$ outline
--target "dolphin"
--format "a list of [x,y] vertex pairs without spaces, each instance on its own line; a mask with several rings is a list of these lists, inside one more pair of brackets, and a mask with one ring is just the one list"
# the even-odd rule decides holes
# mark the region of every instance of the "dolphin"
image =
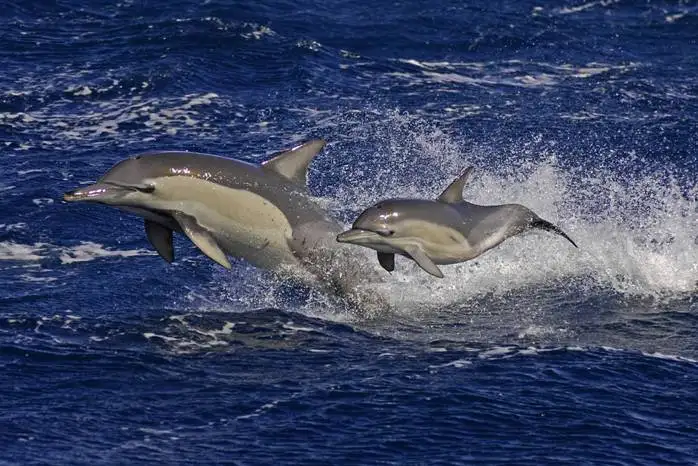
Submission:
[[306,284],[322,284],[325,288],[341,294],[353,304],[375,304],[376,297],[364,287],[373,279],[365,269],[366,256],[355,253],[350,246],[338,244],[334,239],[343,228],[311,198],[306,186],[307,170],[311,160],[325,147],[325,141],[317,139],[278,153],[260,165],[214,155],[189,152],[152,152],[135,155],[116,164],[94,184],[64,193],[64,200],[68,202],[89,202],[109,205],[142,217],[147,239],[166,262],[174,261],[173,232],[181,233],[190,239],[202,253],[225,268],[232,268],[228,256],[245,259],[253,265],[296,278]]
[[355,221],[351,229],[338,235],[337,242],[356,244],[376,250],[380,265],[391,273],[394,269],[395,254],[399,254],[415,261],[424,270],[435,277],[444,278],[437,264],[452,264],[470,260],[497,246],[506,239],[530,229],[540,229],[561,235],[576,247],[574,241],[558,227],[540,217],[524,206],[515,204],[484,206],[466,202],[463,198],[463,189],[474,167],[469,167],[442,192],[437,200],[415,199],[391,199],[382,201],[365,210]]

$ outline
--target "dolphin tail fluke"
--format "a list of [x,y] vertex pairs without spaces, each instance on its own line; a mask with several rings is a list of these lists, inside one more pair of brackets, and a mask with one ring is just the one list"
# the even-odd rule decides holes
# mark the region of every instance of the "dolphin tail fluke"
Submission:
[[574,241],[563,231],[555,225],[547,221],[540,218],[536,218],[531,222],[530,227],[539,229],[558,234],[566,239],[576,248],[579,248]]

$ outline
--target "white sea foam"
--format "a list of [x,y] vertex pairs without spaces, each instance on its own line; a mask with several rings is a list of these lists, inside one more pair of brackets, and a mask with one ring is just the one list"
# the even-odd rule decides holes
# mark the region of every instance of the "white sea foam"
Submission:
[[170,322],[180,329],[184,329],[187,331],[179,337],[175,337],[153,334],[143,334],[147,338],[160,338],[167,341],[170,346],[177,352],[186,353],[194,351],[198,351],[220,347],[224,347],[229,345],[229,341],[227,337],[232,334],[238,322],[224,322],[220,328],[206,329],[199,328],[197,325],[190,323],[188,319],[189,315],[183,314],[173,315],[169,317]]
[[9,232],[14,232],[24,230],[27,228],[27,224],[24,222],[17,222],[19,223],[7,224],[0,224],[0,230],[3,230]]
[[[466,368],[472,365],[475,359],[496,361],[497,360],[508,359],[516,357],[536,357],[550,353],[571,351],[578,352],[591,352],[593,348],[574,346],[536,347],[494,346],[489,348],[477,351],[472,359],[466,359],[460,358],[444,363],[430,366],[431,370],[450,368]],[[691,364],[698,364],[698,360],[692,358],[675,355],[670,355],[654,352],[648,352],[636,351],[614,347],[602,346],[601,350],[611,353],[640,354],[646,357]]]
[[159,339],[161,339],[168,342],[175,342],[179,340],[178,338],[173,337],[165,335],[158,334],[151,332],[146,332],[142,334],[145,338],[149,340],[154,338]]
[[694,364],[698,364],[698,359],[675,355],[671,355],[665,354],[658,352],[653,352],[649,353],[644,351],[642,354],[649,357],[679,362],[686,362]]
[[462,368],[472,365],[473,361],[465,359],[456,359],[458,360],[451,361],[446,363],[428,366],[431,370],[438,369],[442,369],[447,367]]
[[32,245],[20,244],[13,242],[8,241],[4,242],[0,242],[0,260],[19,261],[36,261],[40,260],[44,257],[42,253],[47,245],[44,243],[35,243]]
[[24,262],[33,262],[45,259],[57,257],[62,264],[71,264],[77,262],[84,262],[106,257],[129,257],[147,255],[155,255],[155,252],[143,249],[125,250],[118,250],[108,249],[103,245],[91,242],[83,242],[78,245],[70,247],[57,246],[47,243],[22,244],[10,241],[0,242],[0,260]]
[[93,260],[98,258],[109,257],[129,257],[149,255],[155,255],[155,252],[143,249],[125,250],[115,250],[107,249],[101,244],[90,242],[83,242],[79,245],[68,248],[62,248],[59,257],[62,264],[70,264],[78,262],[84,262]]
[[[695,364],[698,364],[698,360],[693,358],[676,355],[667,354],[659,352],[649,351],[640,351],[640,355],[641,354],[647,357],[660,359],[678,362],[683,362]],[[628,353],[633,351],[631,351],[623,348],[619,348],[610,346],[602,346],[601,348],[606,351],[610,352],[619,353]]]
[[688,13],[689,12],[683,11],[682,12],[665,16],[665,21],[668,23],[673,23],[685,17]]
[[564,15],[577,13],[581,12],[598,7],[606,7],[615,4],[619,3],[620,0],[597,0],[599,1],[594,1],[580,4],[575,6],[566,7],[562,7],[554,9],[553,12],[559,14]]
[[92,89],[88,86],[76,86],[71,88],[70,88],[66,91],[70,93],[71,93],[75,96],[88,96],[92,94],[93,93]]
[[53,276],[40,276],[26,273],[19,276],[22,281],[30,283],[49,283],[53,282],[58,281],[58,278]]
[[384,74],[409,86],[422,86],[430,84],[456,85],[487,86],[541,87],[555,86],[569,80],[584,79],[611,72],[616,73],[626,73],[638,67],[637,63],[610,64],[593,62],[584,64],[536,62],[516,60],[509,60],[498,62],[431,62],[412,59],[396,59],[397,62],[415,67],[415,71],[395,71]]
[[272,29],[264,25],[259,25],[250,23],[246,25],[251,29],[250,31],[241,33],[241,37],[248,39],[252,39],[259,40],[266,36],[275,36],[276,34]]
[[[261,416],[266,412],[276,407],[281,400],[275,400],[265,404],[255,410],[251,413],[244,415],[240,415],[235,418],[237,420],[247,419]],[[290,397],[293,398],[294,396]]]
[[45,173],[50,171],[50,169],[46,168],[42,168],[44,169],[38,169],[18,170],[17,173],[18,175],[23,176],[28,174],[37,173]]

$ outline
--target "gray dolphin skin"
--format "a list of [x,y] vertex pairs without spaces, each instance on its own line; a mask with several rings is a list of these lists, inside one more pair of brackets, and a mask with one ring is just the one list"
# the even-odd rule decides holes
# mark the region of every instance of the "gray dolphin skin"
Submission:
[[372,278],[365,268],[367,256],[354,253],[357,248],[338,244],[334,239],[343,228],[310,198],[306,185],[306,174],[309,163],[325,146],[324,140],[312,140],[290,150],[281,152],[261,165],[213,155],[185,152],[156,152],[140,154],[119,162],[94,184],[64,194],[64,200],[70,202],[90,202],[108,205],[143,217],[147,238],[162,258],[169,262],[174,261],[173,232],[183,233],[209,258],[226,268],[231,268],[227,255],[247,260],[254,265],[297,278],[306,283],[321,285],[344,296],[353,304],[361,305],[364,301],[377,302],[364,287]]
[[464,201],[462,193],[464,186],[472,170],[470,166],[444,190],[437,200],[407,199],[392,199],[381,201],[361,213],[351,229],[338,235],[336,241],[363,246],[377,251],[378,261],[383,268],[390,272],[394,270],[395,253],[410,258],[424,270],[435,277],[444,278],[437,264],[452,264],[470,260],[497,246],[506,239],[530,229],[540,229],[561,235],[577,247],[575,243],[560,228],[541,218],[524,206],[516,204],[481,206]]

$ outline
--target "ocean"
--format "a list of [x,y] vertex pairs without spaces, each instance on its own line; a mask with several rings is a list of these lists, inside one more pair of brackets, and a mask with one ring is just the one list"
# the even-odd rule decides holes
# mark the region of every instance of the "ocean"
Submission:
[[[376,0],[144,1],[2,1],[0,53],[0,465],[225,464],[341,464],[698,465],[698,3],[690,1],[565,0],[480,2],[441,0],[414,2]],[[436,279],[401,257],[381,290],[394,306],[369,318],[346,308],[334,296],[285,281],[238,259],[228,271],[203,256],[185,237],[175,237],[177,261],[167,265],[147,242],[140,218],[104,206],[64,203],[62,193],[93,182],[120,159],[148,150],[190,150],[261,162],[277,151],[311,138],[325,138],[329,144],[310,166],[309,190],[318,201],[346,226],[369,205],[388,197],[435,198],[467,165],[475,168],[464,197],[480,204],[521,203],[565,230],[580,248],[544,231],[516,237],[472,261],[441,267],[446,278]]]

